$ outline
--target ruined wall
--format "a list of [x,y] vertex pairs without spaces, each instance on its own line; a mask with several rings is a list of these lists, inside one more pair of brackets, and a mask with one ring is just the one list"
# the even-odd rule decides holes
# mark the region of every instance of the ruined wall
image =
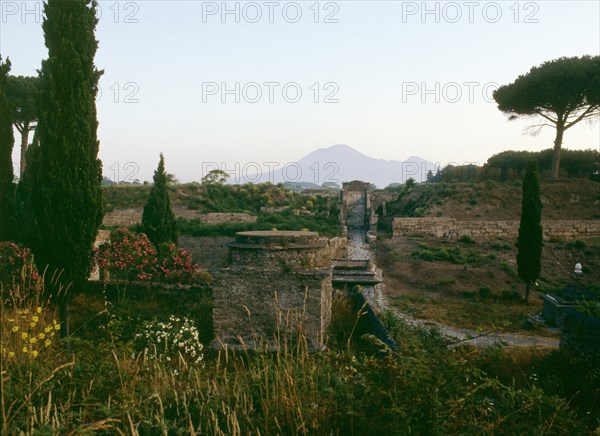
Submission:
[[[512,239],[517,237],[519,225],[519,221],[462,221],[449,218],[395,218],[393,222],[393,237],[414,234],[426,234],[444,238],[455,239],[465,235],[478,239],[491,239],[501,237]],[[600,236],[600,220],[549,220],[542,222],[544,239],[557,238],[564,240],[586,239]]]
[[[244,213],[204,213],[198,210],[194,210],[183,208],[172,208],[176,217],[180,217],[188,219],[199,219],[203,222],[209,224],[232,223],[253,223],[257,220],[256,216]],[[129,227],[141,222],[143,210],[142,208],[131,208],[127,209],[116,209],[105,214],[102,224],[108,227],[115,226],[122,226]]]
[[290,337],[301,330],[305,336],[311,350],[322,349],[324,336],[330,323],[332,291],[331,276],[331,257],[339,242],[332,243],[312,232],[263,231],[259,232],[240,232],[229,246],[229,267],[213,274],[214,307],[213,312],[215,334],[219,341],[232,347],[247,346],[252,348],[260,346],[257,342],[264,341],[274,348],[278,345],[274,339],[279,334]]

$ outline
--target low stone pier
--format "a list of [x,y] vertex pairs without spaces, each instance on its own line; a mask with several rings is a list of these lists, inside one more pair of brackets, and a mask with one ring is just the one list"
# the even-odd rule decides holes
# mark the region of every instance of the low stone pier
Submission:
[[280,345],[278,337],[292,338],[300,332],[305,336],[310,350],[320,350],[323,346],[323,341],[331,320],[332,286],[332,257],[335,249],[327,238],[320,237],[317,233],[301,231],[254,231],[237,233],[235,241],[229,244],[229,266],[215,274],[213,285],[214,306],[213,313],[216,347],[224,345],[234,348],[257,348],[263,345],[274,348]]

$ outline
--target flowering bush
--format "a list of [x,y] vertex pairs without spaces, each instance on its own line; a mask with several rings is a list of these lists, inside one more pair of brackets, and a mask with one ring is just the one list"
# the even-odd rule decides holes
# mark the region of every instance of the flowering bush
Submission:
[[4,241],[0,243],[0,283],[7,289],[12,289],[17,286],[23,289],[30,289],[34,288],[39,276],[38,272],[33,260],[33,256],[28,248],[20,246],[12,242]]
[[154,280],[166,283],[190,284],[197,280],[202,281],[210,281],[210,274],[198,269],[198,265],[194,263],[190,253],[184,249],[179,249],[173,244],[163,244],[160,248],[160,257],[144,233],[137,235],[126,229],[116,229],[111,234],[110,242],[101,245],[95,254],[98,267],[109,272],[113,280],[144,281],[150,281]]
[[101,245],[94,255],[99,268],[107,270],[111,275],[112,279],[133,281],[134,280],[148,281],[152,279],[157,263],[157,254],[155,249],[145,234],[137,235],[124,228],[113,230],[110,237],[110,242]]
[[157,268],[160,282],[171,283],[189,284],[193,281],[197,266],[193,261],[190,253],[184,249],[179,249],[173,244],[163,244],[160,248],[160,263]]
[[1,351],[1,356],[3,360],[21,362],[25,360],[34,359],[38,358],[44,350],[48,349],[53,344],[54,338],[60,329],[60,324],[54,319],[51,323],[45,321],[45,310],[41,307],[37,306],[32,308],[16,309],[10,313],[5,313],[5,317],[2,321],[6,328],[3,329],[1,339],[2,344]]
[[135,335],[134,339],[137,351],[145,353],[150,359],[159,361],[163,363],[174,362],[178,362],[180,358],[184,359],[187,363],[199,364],[203,359],[203,346],[199,340],[199,334],[193,322],[187,318],[179,318],[171,315],[167,323],[155,321],[145,323],[141,332]]

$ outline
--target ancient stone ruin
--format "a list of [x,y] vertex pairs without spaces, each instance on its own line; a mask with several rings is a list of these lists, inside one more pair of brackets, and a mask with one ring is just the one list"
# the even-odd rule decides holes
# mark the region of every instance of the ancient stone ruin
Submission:
[[330,323],[332,298],[332,260],[338,247],[335,240],[320,237],[317,233],[301,231],[253,231],[237,233],[235,241],[229,244],[229,267],[218,272],[213,283],[215,346],[226,346],[234,348],[258,348],[263,347],[276,348],[282,343],[281,338],[299,338],[301,332],[312,351],[321,349]]

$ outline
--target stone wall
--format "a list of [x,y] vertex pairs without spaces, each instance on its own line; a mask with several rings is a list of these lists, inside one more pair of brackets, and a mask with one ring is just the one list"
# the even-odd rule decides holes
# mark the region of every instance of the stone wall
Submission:
[[229,266],[213,274],[214,307],[213,312],[216,340],[215,345],[225,344],[232,347],[260,347],[261,342],[271,347],[278,347],[276,337],[293,337],[301,330],[311,350],[322,349],[324,336],[330,324],[332,292],[331,275],[331,257],[340,241],[332,243],[312,232],[258,231],[254,232],[240,232],[229,246]]
[[[501,237],[511,239],[515,239],[518,233],[519,221],[463,221],[450,218],[395,218],[393,222],[393,236],[395,237],[413,234],[423,234],[452,239],[457,239],[464,235],[477,239],[491,239]],[[542,222],[544,239],[557,238],[563,240],[587,239],[596,237],[600,237],[600,220],[550,220]]]
[[[187,209],[181,208],[172,208],[176,217],[181,217],[187,219],[199,219],[203,222],[209,224],[234,223],[253,223],[257,221],[257,216],[244,213],[204,213],[198,210]],[[131,208],[127,209],[116,209],[105,214],[103,223],[106,227],[117,226],[131,227],[141,222],[143,210],[142,208]]]

